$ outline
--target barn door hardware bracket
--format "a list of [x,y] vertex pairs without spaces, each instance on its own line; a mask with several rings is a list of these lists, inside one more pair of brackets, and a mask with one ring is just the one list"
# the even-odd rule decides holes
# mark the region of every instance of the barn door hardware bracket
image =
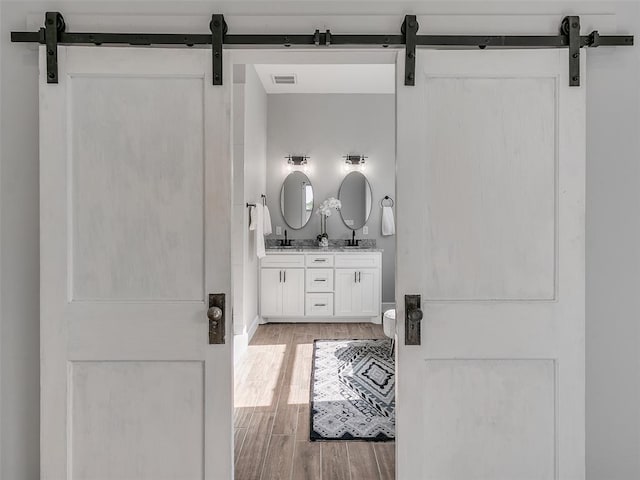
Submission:
[[419,26],[415,15],[406,15],[401,27],[401,31],[405,47],[405,86],[415,86],[415,81],[416,48],[417,38],[417,33]]
[[224,19],[224,16],[220,14],[213,14],[210,24],[211,35],[212,53],[213,85],[223,85],[223,49],[224,37],[227,31],[227,25]]
[[[568,36],[569,52],[569,86],[580,86],[580,50],[581,46],[580,27],[580,20],[579,16],[568,16],[563,19],[561,26],[561,34]],[[591,34],[588,38],[591,39]]]
[[58,12],[45,12],[45,26],[39,31],[44,32],[44,36],[46,48],[47,58],[46,62],[47,66],[47,83],[52,84],[58,84],[58,45],[59,33],[64,32],[65,28],[65,24],[63,16]]
[[38,43],[47,47],[47,83],[58,83],[57,54],[57,45],[108,45],[119,44],[139,46],[154,45],[212,46],[212,81],[214,85],[223,85],[223,47],[269,46],[274,47],[356,47],[405,47],[405,86],[415,85],[416,48],[569,48],[569,81],[572,86],[580,85],[580,51],[581,47],[633,46],[634,35],[600,35],[596,30],[588,35],[580,35],[580,20],[578,16],[568,16],[563,19],[559,33],[551,35],[417,35],[419,26],[415,15],[405,15],[399,34],[384,35],[380,34],[333,34],[328,28],[323,34],[318,30],[311,34],[227,34],[227,26],[223,14],[212,15],[208,33],[199,34],[161,33],[80,33],[66,32],[64,17],[58,12],[47,12],[45,16],[45,26],[34,32],[11,31],[11,42]]

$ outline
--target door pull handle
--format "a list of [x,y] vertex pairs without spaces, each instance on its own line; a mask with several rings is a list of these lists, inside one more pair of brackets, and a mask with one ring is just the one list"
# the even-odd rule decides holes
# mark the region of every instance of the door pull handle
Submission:
[[207,315],[209,322],[209,344],[225,344],[225,294],[209,294],[209,306],[207,311]]
[[286,270],[284,270],[284,276],[283,274],[284,283],[286,283]]
[[279,273],[279,283],[282,283],[282,270],[280,270]]
[[405,345],[421,345],[421,321],[423,318],[423,312],[421,309],[421,295],[405,295]]
[[358,272],[358,282],[361,283],[361,272]]

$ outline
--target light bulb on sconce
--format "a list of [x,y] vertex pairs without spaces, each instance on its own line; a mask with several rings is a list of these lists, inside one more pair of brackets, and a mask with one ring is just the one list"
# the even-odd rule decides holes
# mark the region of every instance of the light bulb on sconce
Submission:
[[365,171],[366,167],[365,162],[366,156],[362,155],[350,155],[352,154],[342,157],[345,158],[344,171],[349,172],[357,169],[361,171]]
[[296,171],[301,169],[306,173],[310,172],[309,171],[308,161],[309,157],[305,156],[295,156],[291,155],[285,158],[287,159],[287,171],[290,172],[295,169]]

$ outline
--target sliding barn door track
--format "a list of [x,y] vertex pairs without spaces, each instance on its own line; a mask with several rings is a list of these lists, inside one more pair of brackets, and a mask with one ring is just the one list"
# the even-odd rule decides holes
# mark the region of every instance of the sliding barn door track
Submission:
[[586,35],[580,35],[580,16],[566,16],[562,21],[557,35],[418,35],[419,26],[415,15],[406,15],[400,29],[400,34],[388,35],[334,34],[327,30],[323,32],[316,30],[311,34],[229,34],[224,16],[220,14],[214,14],[209,25],[210,34],[176,34],[102,33],[67,33],[64,18],[60,12],[46,12],[44,26],[36,32],[11,32],[11,42],[37,43],[46,45],[47,55],[47,83],[58,83],[57,45],[95,45],[122,44],[136,46],[161,45],[183,45],[187,47],[198,45],[211,45],[213,64],[213,85],[222,85],[223,79],[222,49],[226,46],[280,46],[285,47],[302,46],[323,48],[360,46],[405,47],[405,85],[415,85],[416,48],[476,47],[481,49],[490,48],[569,48],[569,86],[580,86],[580,48],[585,47],[612,46],[630,46],[634,44],[634,35],[599,35],[598,30]]

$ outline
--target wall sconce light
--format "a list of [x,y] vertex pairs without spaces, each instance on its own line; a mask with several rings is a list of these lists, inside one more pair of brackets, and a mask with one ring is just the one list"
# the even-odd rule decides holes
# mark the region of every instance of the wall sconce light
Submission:
[[366,156],[362,155],[347,155],[342,158],[345,158],[344,170],[347,172],[357,169],[361,171],[365,171],[366,167],[365,162]]
[[307,174],[309,170],[308,161],[309,157],[305,156],[297,156],[289,155],[288,157],[284,157],[287,159],[287,171],[290,172],[295,169],[296,170],[302,169]]

